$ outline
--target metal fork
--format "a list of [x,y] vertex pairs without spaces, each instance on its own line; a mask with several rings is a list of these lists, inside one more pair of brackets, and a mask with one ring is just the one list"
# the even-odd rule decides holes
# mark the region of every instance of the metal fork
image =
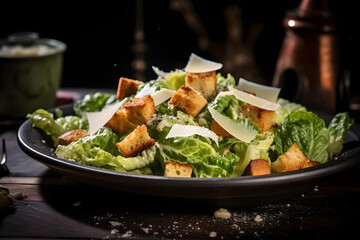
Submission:
[[9,170],[7,166],[6,165],[7,158],[6,147],[5,139],[3,137],[2,142],[2,150],[0,164],[0,177],[1,177],[5,176],[9,174]]

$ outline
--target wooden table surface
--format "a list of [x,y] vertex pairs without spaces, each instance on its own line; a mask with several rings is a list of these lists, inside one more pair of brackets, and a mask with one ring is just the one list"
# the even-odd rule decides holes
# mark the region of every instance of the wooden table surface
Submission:
[[215,218],[214,213],[221,205],[214,206],[206,202],[193,202],[189,201],[161,199],[124,193],[92,186],[77,182],[57,173],[26,155],[19,147],[17,143],[17,125],[2,130],[0,137],[6,139],[7,147],[9,175],[0,179],[0,187],[8,189],[12,195],[18,196],[10,207],[0,211],[0,238],[17,239],[112,239],[120,238],[127,239],[283,239],[327,239],[337,237],[357,236],[360,225],[360,167],[356,168],[318,180],[306,191],[283,201],[259,206],[226,208],[232,214],[229,219]]

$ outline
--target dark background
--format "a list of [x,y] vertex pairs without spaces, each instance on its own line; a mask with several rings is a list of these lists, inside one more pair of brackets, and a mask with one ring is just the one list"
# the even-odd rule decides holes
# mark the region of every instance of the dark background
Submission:
[[[145,71],[140,80],[150,80],[156,77],[150,66],[156,66],[166,71],[184,67],[191,53],[195,53],[205,58],[224,63],[223,74],[228,70],[237,78],[244,77],[259,82],[271,84],[277,58],[285,32],[282,23],[286,11],[297,7],[301,1],[265,1],[255,0],[233,1],[203,1],[195,0],[189,2],[199,20],[203,25],[203,30],[211,41],[210,47],[201,47],[199,36],[185,20],[183,13],[175,8],[176,4],[184,2],[180,0],[140,1],[90,1],[67,3],[69,2],[22,2],[14,1],[1,3],[0,26],[0,38],[5,38],[10,33],[22,31],[33,31],[38,32],[41,38],[50,38],[60,40],[67,44],[64,60],[62,87],[106,88],[115,89],[120,76],[134,78],[138,76],[132,64],[135,59],[134,46],[135,42],[136,10],[137,3],[143,3],[143,19],[145,51],[143,55],[146,66]],[[226,12],[235,9],[242,10],[238,19],[242,28],[242,37],[243,43],[247,40],[253,27],[258,26],[260,30],[252,42],[252,48],[250,52],[254,58],[252,66],[256,68],[256,74],[249,75],[235,67],[227,67],[224,55],[229,44],[229,33]],[[356,20],[356,9],[350,1],[329,1],[340,26],[339,30],[343,38],[344,54],[348,59],[352,59],[357,43],[354,39],[354,33],[358,27]],[[243,44],[243,50],[249,45]]]

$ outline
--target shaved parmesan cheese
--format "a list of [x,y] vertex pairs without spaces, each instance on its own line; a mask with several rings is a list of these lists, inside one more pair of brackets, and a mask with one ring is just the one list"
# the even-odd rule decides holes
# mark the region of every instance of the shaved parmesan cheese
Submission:
[[211,114],[213,119],[225,130],[238,139],[247,143],[251,142],[256,136],[258,132],[258,131],[251,126],[248,119],[244,119],[244,122],[237,122],[231,119],[224,116],[220,113],[211,107],[209,105],[208,109]]
[[221,69],[223,65],[220,63],[210,61],[202,58],[192,53],[186,66],[185,69],[186,72],[196,73],[200,73],[214,71]]
[[219,138],[215,133],[208,129],[203,127],[198,126],[188,125],[174,124],[166,137],[166,139],[170,138],[179,137],[188,137],[196,134],[204,137],[208,137],[215,141],[218,147],[218,140]]
[[279,104],[272,102],[271,102],[267,100],[242,91],[236,89],[230,86],[228,86],[229,91],[238,99],[249,104],[260,108],[263,109],[271,111],[275,111],[280,107]]
[[147,95],[151,95],[155,93],[156,92],[156,88],[152,87],[148,88],[143,88],[140,92],[135,95],[136,98],[140,98],[145,96]]
[[122,105],[124,101],[122,101],[114,104],[105,108],[100,111],[96,112],[87,112],[86,115],[88,120],[89,126],[89,132],[91,136],[93,134],[107,123],[115,113]]
[[158,67],[152,66],[153,71],[160,77],[163,78],[167,75],[169,74],[169,72],[165,72],[159,69]]
[[258,97],[265,99],[272,102],[276,102],[277,99],[281,89],[279,88],[268,86],[263,85],[248,81],[242,78],[240,78],[238,85],[238,89],[244,91],[249,92],[254,94]]
[[151,97],[153,98],[155,105],[155,106],[159,106],[158,105],[172,97],[172,95],[177,91],[173,90],[164,88],[157,92],[152,94]]

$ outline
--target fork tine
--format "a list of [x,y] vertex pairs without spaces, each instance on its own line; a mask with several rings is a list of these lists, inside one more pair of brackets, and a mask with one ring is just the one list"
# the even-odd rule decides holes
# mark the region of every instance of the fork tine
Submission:
[[5,138],[3,138],[2,141],[2,149],[0,165],[0,177],[7,175],[9,172],[9,170],[6,165],[7,158],[6,147]]

